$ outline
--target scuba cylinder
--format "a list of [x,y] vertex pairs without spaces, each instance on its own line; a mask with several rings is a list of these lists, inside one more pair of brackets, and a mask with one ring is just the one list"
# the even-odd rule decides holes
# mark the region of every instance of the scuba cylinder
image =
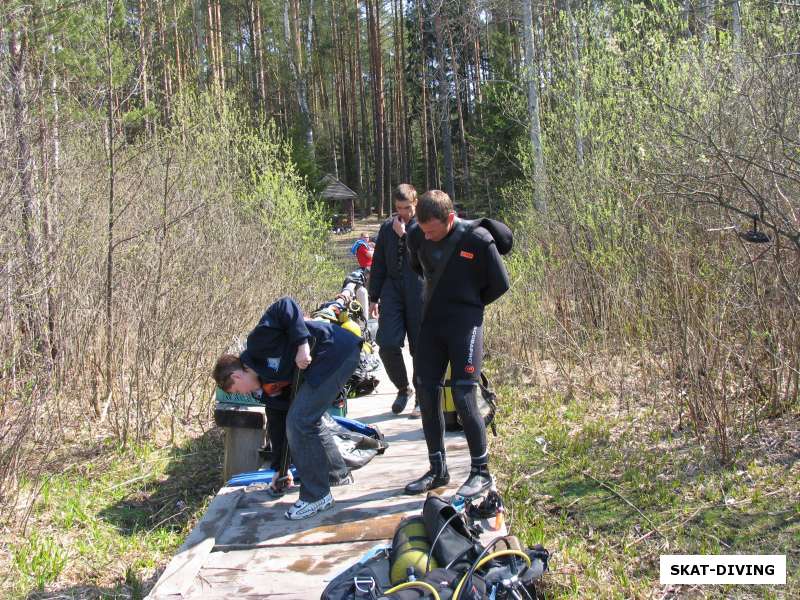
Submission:
[[450,364],[448,363],[444,382],[442,390],[442,406],[446,431],[456,431],[461,430],[461,426],[459,422],[456,408],[452,393],[451,368]]
[[395,532],[392,544],[392,551],[390,557],[390,579],[392,584],[396,585],[407,580],[407,574],[410,568],[419,577],[438,567],[436,561],[431,557],[429,567],[428,560],[431,545],[426,533],[424,522],[421,517],[412,517],[402,521]]

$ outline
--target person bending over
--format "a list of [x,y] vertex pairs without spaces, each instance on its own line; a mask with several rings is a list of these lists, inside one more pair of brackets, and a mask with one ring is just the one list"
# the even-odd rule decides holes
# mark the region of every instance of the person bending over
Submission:
[[[343,484],[351,480],[348,470],[329,432],[322,424],[320,419],[359,364],[362,339],[342,328],[327,322],[306,320],[299,306],[292,298],[283,297],[270,306],[247,337],[247,349],[237,358],[227,354],[219,358],[212,374],[219,387],[229,393],[249,394],[260,390],[269,397],[284,393],[294,379],[295,368],[305,370],[303,380],[286,412],[286,434],[292,461],[301,475],[299,499],[285,514],[288,519],[295,520],[307,518],[332,506],[334,502],[330,489],[329,474]],[[310,343],[313,339],[313,354]]]

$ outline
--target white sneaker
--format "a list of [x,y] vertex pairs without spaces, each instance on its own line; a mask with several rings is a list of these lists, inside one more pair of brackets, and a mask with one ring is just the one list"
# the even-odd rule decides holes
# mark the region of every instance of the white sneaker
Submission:
[[285,517],[290,520],[301,520],[311,517],[319,512],[325,511],[334,505],[334,500],[330,492],[319,500],[312,502],[307,502],[299,499],[285,514]]

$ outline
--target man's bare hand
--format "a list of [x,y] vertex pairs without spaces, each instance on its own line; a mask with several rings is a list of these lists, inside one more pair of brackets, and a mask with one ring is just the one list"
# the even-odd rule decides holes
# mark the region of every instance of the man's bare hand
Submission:
[[394,231],[399,237],[403,237],[406,232],[405,222],[398,215],[394,217],[392,225]]
[[369,310],[369,316],[372,318],[377,319],[379,316],[379,303],[371,302],[370,301]]
[[311,364],[312,360],[309,343],[306,341],[298,347],[295,359],[295,362],[299,369],[305,369]]
[[291,471],[288,471],[284,479],[279,478],[279,474],[277,471],[273,476],[270,486],[274,491],[278,492],[284,489],[291,488],[294,484],[293,477]]

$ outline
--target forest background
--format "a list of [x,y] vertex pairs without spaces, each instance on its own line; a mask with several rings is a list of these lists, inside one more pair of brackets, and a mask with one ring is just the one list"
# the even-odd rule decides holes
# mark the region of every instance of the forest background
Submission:
[[[359,212],[387,215],[392,186],[403,182],[447,191],[466,214],[499,217],[514,227],[517,247],[508,260],[513,289],[487,316],[489,365],[503,399],[500,437],[492,441],[514,528],[527,543],[542,542],[555,552],[548,597],[675,597],[712,591],[661,588],[656,571],[659,552],[788,553],[790,581],[798,582],[800,318],[800,4],[778,0],[454,0],[6,0],[0,8],[0,347],[0,594],[16,597],[142,597],[219,485],[219,437],[212,427],[209,366],[278,294],[293,294],[307,307],[332,294],[344,273],[330,251],[330,207],[318,201],[319,181],[329,172],[359,194]],[[783,597],[787,589],[738,590],[712,592],[745,597]]]

